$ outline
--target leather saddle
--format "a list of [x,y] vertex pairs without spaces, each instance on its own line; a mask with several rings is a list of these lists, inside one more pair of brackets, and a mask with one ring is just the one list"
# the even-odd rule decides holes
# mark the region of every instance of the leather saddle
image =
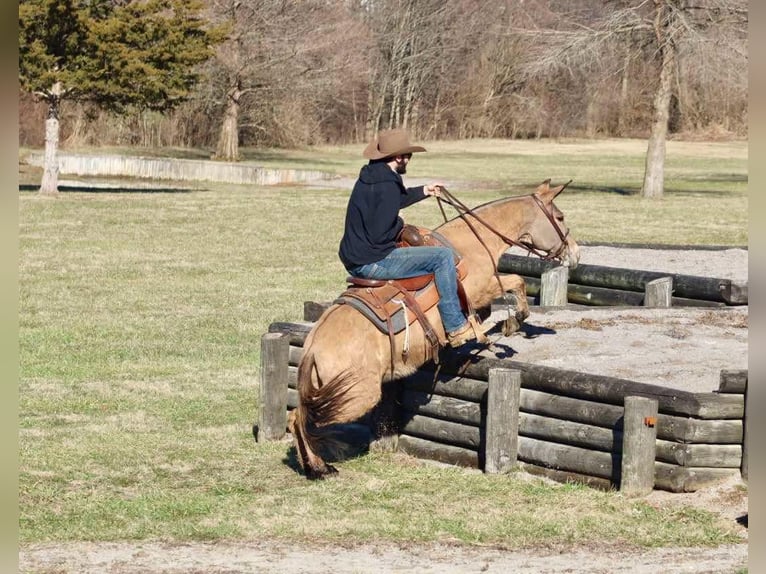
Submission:
[[[415,321],[419,321],[430,347],[430,357],[437,363],[439,346],[447,343],[441,339],[424,314],[439,302],[439,295],[435,285],[433,273],[409,278],[386,280],[379,280],[351,277],[347,278],[348,288],[333,302],[339,304],[347,304],[358,310],[382,332],[388,334],[391,346],[392,365],[395,354],[395,335],[408,329]],[[458,292],[461,305],[469,317],[473,312],[461,282],[467,274],[462,258],[443,236],[431,230],[410,225],[405,225],[397,240],[397,247],[438,246],[450,247],[454,252],[458,279]],[[409,350],[406,336],[402,356],[406,362]]]

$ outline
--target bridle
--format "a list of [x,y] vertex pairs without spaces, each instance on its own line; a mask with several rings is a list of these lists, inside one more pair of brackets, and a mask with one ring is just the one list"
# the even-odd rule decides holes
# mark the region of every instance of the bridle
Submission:
[[[557,223],[552,212],[548,210],[542,200],[535,193],[531,194],[532,198],[545,215],[555,230],[561,241],[560,245],[554,250],[546,252],[537,248],[532,245],[515,240],[502,233],[479,216],[453,195],[443,186],[439,186],[440,194],[436,196],[439,207],[445,222],[449,221],[442,205],[442,201],[455,208],[459,216],[466,224],[486,251],[493,265],[493,274],[500,287],[500,291],[507,303],[509,316],[511,312],[511,305],[504,291],[502,282],[494,256],[489,248],[467,216],[472,217],[509,246],[516,246],[545,260],[560,259],[563,252],[567,247],[567,238],[570,230],[563,232]],[[562,186],[562,190],[571,183],[571,180]]]
[[[441,197],[437,196],[437,201],[445,222],[449,221],[442,205],[442,201],[455,208],[460,218],[464,221],[494,261],[491,252],[467,216],[472,217],[509,246],[516,246],[526,250],[529,254],[533,254],[544,260],[551,260],[560,259],[563,252],[567,247],[567,238],[570,230],[563,232],[557,223],[552,212],[548,210],[542,200],[535,194],[530,195],[549,221],[558,235],[561,242],[557,249],[546,252],[537,248],[532,245],[515,240],[502,233],[488,223],[442,186],[439,186]],[[572,181],[571,180],[562,186],[562,191]],[[494,271],[497,275],[496,263]]]

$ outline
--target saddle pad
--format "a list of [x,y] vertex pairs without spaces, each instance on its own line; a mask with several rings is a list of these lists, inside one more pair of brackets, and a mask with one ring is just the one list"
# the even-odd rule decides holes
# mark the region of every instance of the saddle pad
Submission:
[[[395,334],[404,330],[407,325],[417,321],[416,313],[409,311],[405,314],[402,303],[404,299],[403,292],[392,284],[387,284],[381,287],[372,288],[360,287],[351,287],[341,294],[333,303],[338,304],[348,304],[358,310],[374,324],[382,333],[388,333],[387,317],[391,317],[392,329]],[[431,282],[421,289],[412,293],[422,312],[425,313],[435,305],[439,299],[435,283]]]

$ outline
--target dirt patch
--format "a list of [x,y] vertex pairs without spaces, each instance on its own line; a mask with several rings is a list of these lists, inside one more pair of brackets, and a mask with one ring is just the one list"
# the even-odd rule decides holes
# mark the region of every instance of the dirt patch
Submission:
[[351,547],[300,545],[277,541],[254,541],[245,543],[202,543],[180,544],[150,543],[78,543],[34,546],[22,554],[20,572],[98,574],[191,573],[224,574],[255,572],[263,574],[304,573],[326,574],[387,573],[517,573],[521,574],[566,573],[575,574],[648,573],[734,573],[747,565],[747,546],[742,544],[713,548],[643,549],[632,547],[543,548],[532,551],[511,551],[494,547],[469,547],[446,544],[411,545],[367,544]]

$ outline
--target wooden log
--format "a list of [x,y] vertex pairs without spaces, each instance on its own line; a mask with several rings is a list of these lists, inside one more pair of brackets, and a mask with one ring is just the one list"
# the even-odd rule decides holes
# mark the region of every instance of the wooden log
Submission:
[[313,323],[305,322],[274,322],[269,325],[269,333],[284,333],[288,335],[290,344],[302,347],[305,340],[314,325]]
[[452,445],[478,450],[482,442],[480,428],[453,422],[441,420],[420,415],[405,415],[405,420],[400,433]]
[[632,497],[648,495],[654,488],[654,465],[656,449],[656,430],[658,410],[658,400],[637,396],[627,396],[625,400],[621,465],[621,472],[619,481],[620,491],[626,496]]
[[288,364],[291,366],[298,366],[301,358],[303,354],[303,348],[295,345],[290,345],[289,349],[288,360]]
[[736,395],[724,395],[709,393],[693,393],[665,387],[618,378],[579,372],[510,360],[468,355],[457,352],[442,358],[440,369],[443,374],[460,375],[475,379],[486,380],[489,368],[500,367],[522,370],[522,387],[573,397],[619,405],[628,394],[658,399],[661,413],[692,416],[707,419],[733,419],[742,417],[743,407],[743,398]]
[[734,419],[726,420],[712,420],[673,416],[660,413],[658,417],[658,438],[670,441],[683,443],[720,444],[741,444],[742,438],[742,421]]
[[259,409],[257,428],[255,435],[258,442],[283,439],[287,423],[286,412],[287,407],[288,371],[288,361],[289,346],[288,337],[280,333],[267,333],[261,337],[261,359],[259,393],[258,401]]
[[605,452],[619,452],[621,447],[622,431],[595,426],[522,412],[520,413],[519,430],[520,436],[528,437],[551,442],[555,442]]
[[562,266],[556,266],[542,273],[541,277],[540,296],[540,305],[548,307],[564,307],[567,303],[567,299],[568,267]]
[[655,462],[655,488],[677,493],[684,492],[694,492],[702,488],[713,486],[723,480],[738,475],[740,470],[725,468],[685,467],[661,462]]
[[293,388],[288,388],[287,393],[287,406],[288,410],[290,410],[298,407],[299,399],[299,394],[297,390]]
[[681,466],[721,468],[740,468],[742,457],[742,445],[681,444],[668,441],[656,440],[656,460]]
[[[644,306],[645,293],[613,288],[574,284],[570,281],[567,288],[567,299],[569,304],[585,306]],[[721,302],[672,296],[670,304],[674,307],[725,307],[727,303]],[[540,278],[524,276],[527,294],[532,298],[534,304],[540,304]]]
[[592,476],[613,480],[612,472],[613,464],[613,454],[592,450],[520,436],[519,441],[519,459],[524,462],[555,469],[575,472]]
[[730,305],[748,305],[748,283],[733,280],[723,288],[722,295],[725,302]]
[[[607,452],[620,453],[622,446],[622,413],[619,407],[594,403],[580,407],[585,401],[547,395],[550,400],[543,400],[546,394],[521,389],[520,398],[519,435]],[[742,421],[713,421],[658,415],[656,459],[674,464],[694,466],[727,467],[738,466],[741,457]],[[482,424],[481,404],[472,401],[408,390],[402,394],[402,407],[417,414],[478,427]],[[545,406],[557,405],[557,409],[544,409],[549,415],[534,414],[522,410],[541,403]],[[585,423],[568,420],[574,416],[585,419]]]
[[515,465],[517,457],[518,447],[519,415],[519,403],[521,376],[519,372],[506,369],[492,369],[489,373],[484,453],[484,470],[488,473],[509,473]]
[[622,407],[604,403],[558,395],[552,393],[524,388],[521,393],[521,410],[526,413],[533,413],[539,415],[561,418],[572,422],[588,424],[612,428],[621,420],[623,413]]
[[404,434],[399,436],[397,448],[400,451],[415,457],[427,459],[462,467],[479,468],[479,459],[478,452],[474,450],[436,442]]
[[667,308],[671,307],[672,294],[673,286],[672,277],[662,277],[648,282],[645,287],[644,306],[654,308]]
[[477,427],[481,425],[483,419],[481,406],[479,403],[456,398],[433,394],[433,395],[418,391],[406,390],[402,393],[401,404],[404,409],[414,413]]
[[[668,273],[627,269],[614,267],[581,264],[570,271],[569,283],[643,292],[647,282],[669,275]],[[730,295],[738,290],[732,287],[732,281],[728,279],[713,278],[681,274],[669,274],[673,279],[676,295],[680,297],[723,302],[728,303],[727,298],[735,305]],[[553,267],[554,263],[533,258],[505,253],[499,258],[498,271],[505,273],[512,273],[524,276],[541,277],[542,273]]]
[[611,480],[570,471],[559,470],[528,463],[518,462],[518,469],[530,474],[537,476],[541,476],[564,484],[573,483],[583,484],[593,488],[605,491],[609,491],[613,489],[613,484]]
[[304,321],[314,322],[318,320],[321,315],[332,305],[332,302],[323,302],[305,301],[303,305],[303,317]]
[[745,394],[748,378],[748,369],[722,369],[720,373],[720,379],[718,393]]
[[404,379],[405,388],[423,393],[455,398],[476,402],[485,401],[488,385],[487,380],[483,380],[455,375],[454,373],[448,374],[441,372],[437,373],[427,368],[422,368]]

